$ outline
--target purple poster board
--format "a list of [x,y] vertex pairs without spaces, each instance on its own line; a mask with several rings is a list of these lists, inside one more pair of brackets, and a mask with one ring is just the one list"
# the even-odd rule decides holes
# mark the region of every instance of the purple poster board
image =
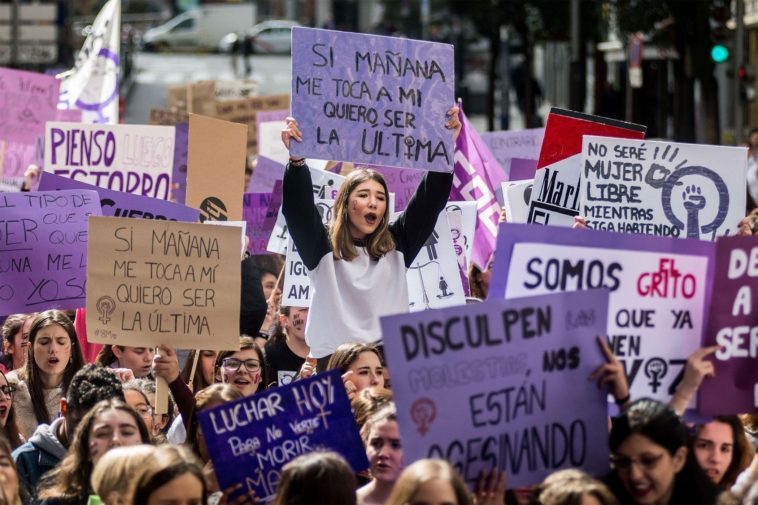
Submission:
[[[487,145],[492,153],[503,168],[506,168],[511,160],[515,158],[538,160],[545,131],[545,128],[534,128],[534,129],[494,131],[492,132],[485,132],[481,134],[482,139]],[[516,180],[511,175],[508,180]],[[526,178],[533,178],[532,176]]]
[[197,412],[209,453],[211,457],[221,490],[240,482],[243,486],[242,493],[252,489],[262,502],[270,502],[275,497],[283,466],[295,457],[320,449],[332,450],[342,455],[356,472],[364,470],[368,467],[365,450],[338,370],[332,370],[282,387],[271,389],[210,409]]
[[718,345],[722,348],[714,354],[711,360],[714,364],[715,373],[713,377],[704,379],[699,392],[699,412],[706,415],[728,415],[758,411],[758,311],[755,304],[758,299],[758,236],[721,238],[716,243],[716,264],[712,291],[717,294],[710,305],[708,327],[705,337],[704,346]]
[[186,203],[187,175],[188,132],[188,123],[180,123],[175,126],[175,134],[174,157],[172,173],[172,183],[171,194],[175,202],[182,204]]
[[481,470],[491,470],[493,465],[508,473],[508,487],[518,487],[538,483],[547,475],[560,468],[573,467],[598,475],[608,471],[607,401],[604,392],[588,379],[592,371],[604,362],[595,337],[605,331],[608,300],[608,290],[593,290],[580,297],[564,294],[511,300],[491,300],[483,303],[381,318],[383,337],[386,356],[392,375],[392,384],[406,463],[426,457],[448,459],[473,489]]
[[272,193],[245,193],[243,199],[243,218],[247,223],[246,232],[249,240],[248,247],[248,251],[254,255],[261,255],[268,254],[267,247],[281,204],[282,194],[281,187],[281,181],[277,181],[277,185]]
[[273,191],[276,181],[283,179],[285,167],[281,164],[264,156],[258,156],[256,163],[255,168],[248,184],[247,193],[265,193]]
[[34,144],[38,138],[44,134],[46,121],[56,121],[60,82],[55,77],[37,73],[4,68],[0,68],[0,139],[25,144]]
[[101,216],[101,209],[97,193],[89,190],[68,190],[52,192],[0,193],[0,230],[0,269],[4,272],[0,278],[0,314],[26,313],[50,309],[73,309],[85,306],[88,215]]
[[[371,166],[365,168],[371,168],[382,174],[387,184],[389,192],[394,193],[395,197],[395,212],[400,212],[406,209],[408,203],[415,192],[424,175],[423,171],[393,167]],[[364,167],[355,167],[359,169]]]
[[454,105],[454,50],[452,45],[370,35],[296,27],[292,31],[292,111],[303,134],[303,143],[291,142],[290,149],[293,155],[320,159],[405,167],[445,172],[453,170],[453,132],[444,128],[446,111]]
[[71,179],[43,172],[41,178],[39,187],[40,191],[72,190],[89,190],[96,191],[99,195],[102,208],[102,215],[108,217],[123,217],[191,222],[199,222],[199,210],[171,202],[102,188]]
[[510,160],[509,181],[528,180],[534,178],[537,166],[537,160],[518,158],[514,158]]

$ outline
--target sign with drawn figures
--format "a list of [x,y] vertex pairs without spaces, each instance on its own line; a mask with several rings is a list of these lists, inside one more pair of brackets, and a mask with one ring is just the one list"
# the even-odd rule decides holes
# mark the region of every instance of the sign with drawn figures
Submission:
[[290,147],[294,155],[323,159],[451,172],[453,168],[453,133],[445,128],[446,113],[454,104],[454,50],[452,45],[389,37],[295,27],[292,31],[292,114],[299,122],[303,142],[293,142]]
[[299,456],[318,450],[328,450],[340,453],[356,473],[369,468],[365,450],[338,370],[331,370],[276,388],[270,389],[212,408],[199,411],[198,417],[219,484],[222,489],[241,483],[243,488],[237,493],[254,491],[257,498],[267,504],[275,498],[284,465]]
[[232,349],[238,346],[241,278],[240,243],[241,230],[237,227],[204,225],[195,223],[101,217],[90,219],[89,232],[87,279],[87,318],[88,338],[89,342],[145,347],[152,347],[162,343],[178,348],[199,349]]
[[586,218],[588,227],[611,231],[691,238],[713,241],[717,236],[734,235],[738,230],[738,223],[745,214],[747,157],[747,148],[619,139],[591,136],[584,136],[581,167],[580,213]]
[[[313,168],[309,168],[310,171],[315,199],[332,200],[336,198],[339,188],[345,180],[344,176]],[[279,254],[286,254],[289,237],[286,223],[280,207],[276,222],[271,233],[267,248],[268,252]]]
[[574,216],[579,215],[579,193],[582,141],[584,135],[594,135],[619,138],[644,139],[646,128],[644,126],[557,108],[553,108],[548,116],[542,145],[535,175],[528,219],[529,223],[558,226],[572,226]]
[[173,166],[175,130],[172,126],[87,124],[56,122],[48,122],[45,131],[44,170],[55,174],[113,190],[167,200],[169,196]]
[[446,209],[448,223],[455,252],[465,296],[469,296],[468,267],[471,261],[476,223],[477,219],[477,202],[465,201],[467,202],[448,202]]
[[713,284],[713,293],[718,293],[713,298],[708,315],[708,329],[705,334],[704,346],[717,345],[721,348],[713,354],[714,376],[704,380],[699,391],[699,412],[705,415],[726,415],[758,411],[758,322],[758,311],[755,304],[758,299],[758,236],[721,238],[716,243],[716,262]]
[[42,172],[40,179],[39,187],[40,191],[52,191],[68,189],[89,190],[96,191],[99,195],[102,208],[102,215],[108,217],[127,217],[131,218],[165,220],[191,222],[199,222],[199,210],[169,201],[150,198],[145,196],[115,191],[87,184],[76,180],[54,175],[48,172]]
[[507,473],[509,487],[520,487],[538,483],[555,470],[571,466],[599,476],[609,471],[606,394],[587,378],[605,361],[594,337],[605,330],[608,301],[608,290],[590,290],[581,297],[557,294],[513,300],[489,300],[482,303],[380,318],[383,336],[399,340],[396,345],[386,346],[385,353],[390,368],[405,462],[425,458],[447,459],[473,489],[481,471],[496,468]]
[[435,227],[406,273],[406,277],[408,285],[409,307],[412,312],[433,308],[439,308],[465,304],[465,294],[462,286],[457,258],[446,213],[439,213]]
[[[288,246],[286,252],[285,272],[281,304],[282,306],[301,307],[310,307],[312,293],[307,268],[304,264],[291,237],[288,236]],[[316,207],[321,217],[322,223],[325,225],[332,220],[332,212],[334,200],[317,199],[315,202]]]
[[501,224],[489,297],[510,299],[549,293],[584,290],[604,287],[610,290],[607,334],[611,348],[625,366],[633,398],[650,397],[668,401],[682,377],[686,358],[700,346],[704,330],[706,307],[711,294],[708,281],[711,277],[713,251],[712,244],[699,241],[593,231]]
[[74,309],[85,305],[87,244],[88,239],[87,220],[90,215],[97,216],[102,213],[97,192],[86,190],[68,190],[50,192],[0,193],[0,303],[0,315],[35,312],[50,309]]
[[510,223],[526,223],[528,219],[529,209],[529,205],[534,183],[534,179],[530,180],[506,182],[501,184],[503,199],[503,206],[506,216],[506,221]]

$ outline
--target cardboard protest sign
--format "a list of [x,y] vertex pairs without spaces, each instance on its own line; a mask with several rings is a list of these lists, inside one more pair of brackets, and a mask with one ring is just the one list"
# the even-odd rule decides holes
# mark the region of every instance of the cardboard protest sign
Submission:
[[591,136],[584,136],[581,169],[580,213],[586,218],[588,227],[603,230],[700,239],[714,241],[717,236],[734,235],[738,230],[738,223],[745,213],[747,156],[746,148],[620,139]]
[[167,105],[170,110],[198,114],[206,116],[214,116],[216,105],[215,81],[199,81],[197,82],[184,84],[167,88]]
[[446,213],[440,213],[433,231],[427,239],[421,250],[407,271],[406,276],[408,285],[409,307],[412,312],[433,308],[439,308],[465,304],[465,294],[462,286],[457,258]]
[[264,156],[283,164],[287,164],[289,157],[289,152],[285,146],[281,139],[281,132],[285,127],[285,120],[290,114],[289,109],[284,109],[275,111],[264,111],[256,113],[256,117],[258,156]]
[[586,230],[577,230],[513,224],[501,225],[488,298],[516,298],[558,292],[581,291],[604,287],[610,289],[610,296],[607,333],[610,346],[624,365],[633,398],[648,397],[668,401],[682,377],[685,362],[690,353],[699,347],[703,336],[713,268],[713,246],[707,242]]
[[87,220],[90,215],[97,216],[101,213],[98,195],[92,190],[67,190],[54,192],[0,193],[0,295],[0,315],[35,312],[50,309],[72,309],[84,306],[86,285],[87,244],[88,239]]
[[58,122],[48,122],[45,131],[44,170],[54,174],[67,177],[97,186],[123,192],[163,199],[169,198],[174,152],[175,128],[166,126],[85,124]]
[[449,172],[453,169],[453,132],[444,128],[446,111],[454,105],[454,50],[452,45],[379,36],[296,27],[292,31],[292,111],[303,134],[303,142],[295,142],[290,147],[292,154],[320,159],[347,161]]
[[23,71],[0,67],[0,139],[7,141],[33,145],[44,132],[46,122],[56,120],[60,81],[53,76],[32,72]]
[[246,154],[245,149],[247,130],[245,126],[212,118],[190,114],[187,162],[187,185],[186,204],[201,210],[200,221],[213,220],[242,220],[242,196],[244,191]]
[[[215,113],[208,113],[203,115],[210,115],[231,122],[244,124],[248,126],[247,147],[247,155],[254,155],[258,153],[257,118],[257,114],[261,112],[282,110],[289,108],[289,94],[257,97],[252,97],[235,100],[215,101]],[[281,137],[278,142],[281,144]]]
[[285,165],[269,158],[263,155],[258,155],[246,192],[251,193],[264,193],[272,191],[277,180],[282,180],[284,175]]
[[481,470],[489,471],[494,467],[507,473],[509,487],[519,487],[538,483],[553,471],[568,467],[579,468],[598,476],[608,471],[607,405],[604,393],[588,378],[593,370],[605,362],[594,338],[605,330],[608,301],[608,290],[590,290],[580,297],[564,294],[525,298],[518,300],[489,300],[483,303],[381,318],[383,341],[395,343],[384,348],[392,378],[393,398],[396,404],[405,462],[429,457],[448,460],[473,489]]
[[722,347],[712,357],[715,373],[713,377],[706,378],[700,386],[699,395],[699,412],[705,415],[726,415],[758,411],[758,311],[755,304],[758,299],[758,236],[721,238],[716,243],[716,262],[713,280],[713,299],[708,312],[708,328],[705,334],[704,346],[718,345]]
[[235,227],[209,226],[194,223],[102,217],[90,219],[87,274],[87,318],[88,340],[96,343],[149,347],[164,343],[176,348],[197,349],[233,349],[238,346],[241,278],[240,245],[240,229]]
[[199,210],[171,202],[137,195],[110,190],[91,185],[75,180],[42,172],[39,187],[40,191],[51,191],[71,189],[97,191],[102,209],[102,215],[108,217],[122,217],[191,222],[199,222]]
[[579,191],[582,141],[583,135],[594,135],[620,138],[643,139],[646,131],[645,126],[557,108],[552,108],[548,118],[536,173],[534,177],[534,189],[528,219],[529,223],[548,225],[569,226],[573,225],[573,217],[579,214]]
[[503,205],[506,215],[506,221],[510,223],[526,223],[528,218],[529,208],[534,180],[520,181],[506,182],[502,183],[501,188],[503,199]]
[[[312,292],[307,270],[291,237],[288,237],[288,243],[286,253],[285,272],[281,303],[283,306],[300,307],[310,307]],[[332,211],[335,200],[317,199],[315,204],[324,225],[328,224],[332,219]]]
[[368,468],[365,450],[338,370],[330,370],[323,373],[212,408],[198,412],[198,417],[209,453],[213,462],[221,489],[242,483],[241,494],[252,490],[260,501],[267,503],[274,499],[281,477],[281,467],[296,457],[319,449],[335,451],[345,458],[355,472]]
[[[508,168],[511,164],[511,160],[515,158],[534,160],[538,159],[543,139],[545,132],[545,128],[535,128],[531,129],[486,132],[482,133],[481,136],[500,165],[508,174]],[[509,179],[513,179],[509,173]]]
[[[327,171],[310,168],[310,171],[315,199],[334,200],[336,197],[340,187],[344,181],[345,177]],[[271,234],[267,249],[270,253],[286,254],[289,237],[287,230],[286,222],[280,208],[277,218]]]
[[189,119],[189,115],[187,112],[161,108],[152,108],[150,111],[149,124],[154,125],[174,126],[181,123],[187,123]]

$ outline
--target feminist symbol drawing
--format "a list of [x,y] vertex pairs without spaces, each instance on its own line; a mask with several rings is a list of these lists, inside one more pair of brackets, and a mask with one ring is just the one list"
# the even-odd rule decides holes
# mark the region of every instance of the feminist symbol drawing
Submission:
[[424,397],[416,400],[411,406],[411,419],[416,424],[418,432],[423,436],[428,432],[429,426],[436,418],[436,405],[433,400]]
[[650,380],[649,384],[651,387],[654,394],[661,385],[661,379],[667,374],[668,368],[666,361],[661,358],[656,357],[649,359],[645,366],[644,373]]
[[[709,168],[698,166],[689,166],[677,170],[664,181],[661,197],[664,212],[668,220],[678,229],[686,232],[687,238],[700,239],[701,234],[711,234],[715,238],[717,231],[726,219],[729,207],[729,192],[725,182],[718,174]],[[701,214],[708,202],[701,187],[709,182],[715,186],[718,197],[717,213],[710,222],[701,224]],[[686,216],[686,224],[677,216],[673,209],[672,199],[680,197]],[[687,176],[690,185],[681,181]]]
[[103,296],[98,299],[96,303],[96,307],[98,314],[100,314],[99,320],[104,324],[108,324],[110,320],[110,315],[114,312],[116,305],[115,301],[111,297],[107,296]]
[[111,123],[117,119],[106,115],[115,104],[114,102],[118,97],[119,88],[118,84],[119,56],[108,48],[102,47],[97,55],[90,80],[75,103],[76,107],[84,111],[95,114],[96,118],[92,122],[96,124]]

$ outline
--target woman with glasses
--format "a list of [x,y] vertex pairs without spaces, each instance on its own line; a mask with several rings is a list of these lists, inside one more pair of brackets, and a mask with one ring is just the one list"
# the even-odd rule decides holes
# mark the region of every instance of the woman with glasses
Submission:
[[16,390],[16,386],[8,381],[4,373],[0,372],[0,426],[2,426],[4,433],[11,445],[13,449],[19,447],[23,442],[20,436],[16,421],[15,411],[13,408],[13,400]]
[[630,404],[613,423],[610,435],[610,447],[614,472],[610,475],[608,484],[621,503],[665,505],[686,504],[690,505],[715,503],[717,491],[714,485],[699,467],[692,452],[688,450],[688,429],[672,408],[665,404],[651,399],[640,399]]
[[138,413],[144,422],[152,439],[156,434],[154,426],[153,410],[148,398],[140,388],[134,381],[130,381],[122,386],[126,403]]

